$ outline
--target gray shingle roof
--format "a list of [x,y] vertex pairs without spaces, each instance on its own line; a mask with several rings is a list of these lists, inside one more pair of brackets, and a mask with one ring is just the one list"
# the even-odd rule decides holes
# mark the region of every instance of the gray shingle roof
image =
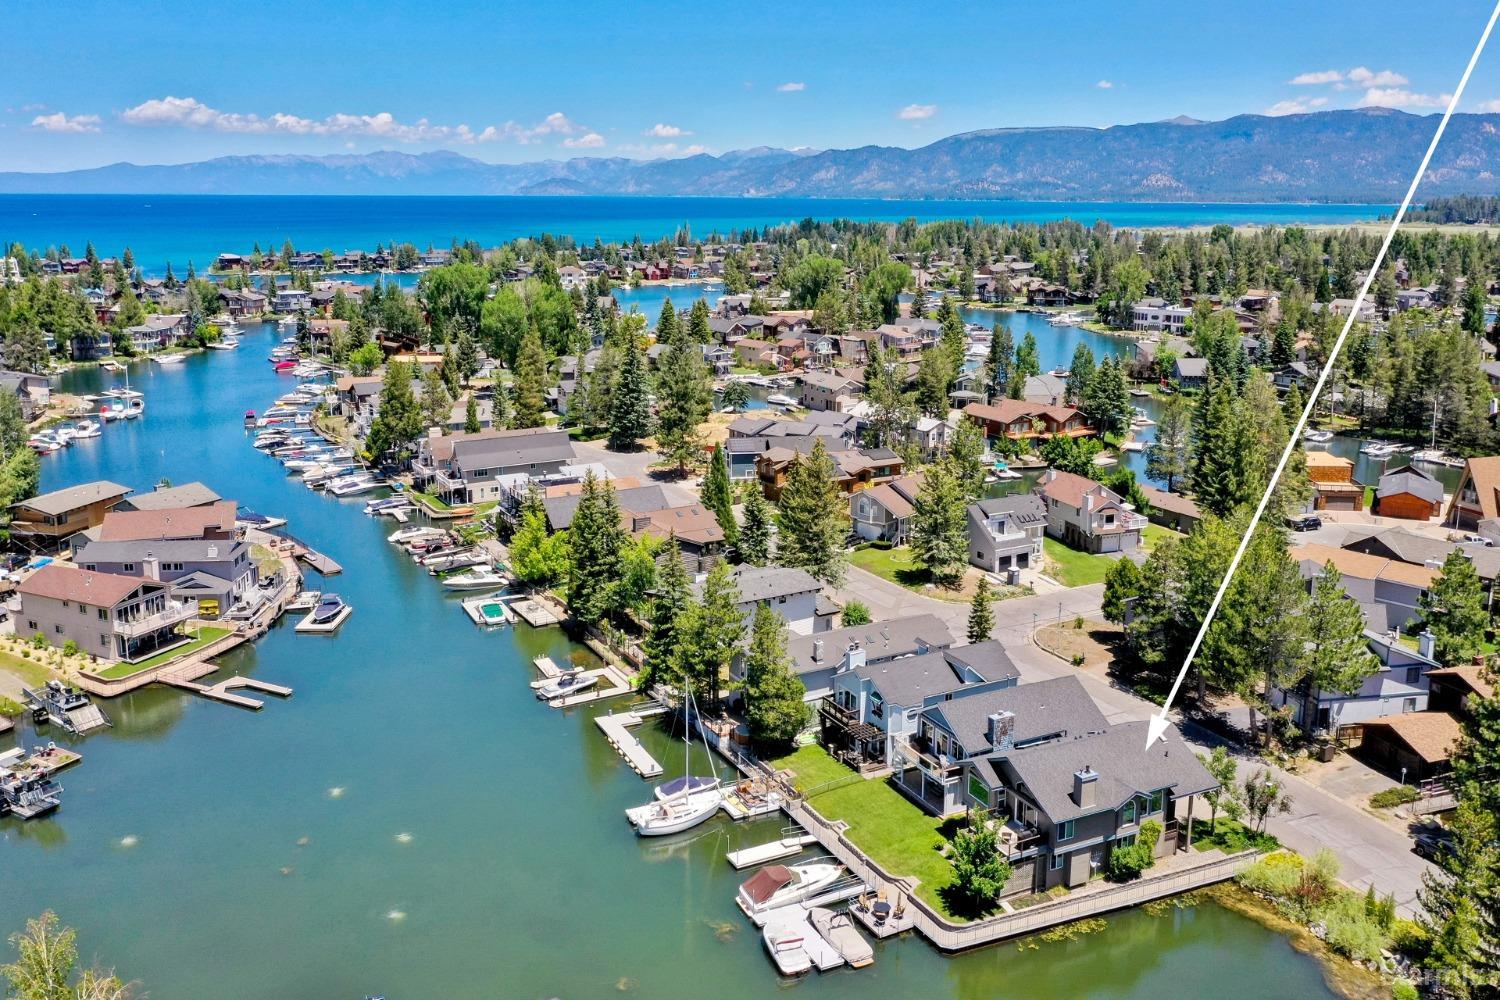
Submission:
[[1376,494],[1379,498],[1407,493],[1433,503],[1440,503],[1444,496],[1444,487],[1440,482],[1430,475],[1412,466],[1390,471],[1381,476],[1378,483]]
[[[999,765],[1010,770],[1024,786],[1024,790],[1054,823],[1119,808],[1132,797],[1168,788],[1172,797],[1203,792],[1218,786],[1214,778],[1208,773],[1174,725],[1168,727],[1164,739],[1145,749],[1146,722],[1113,725],[1107,732],[1075,740],[1066,740],[1011,752]],[[1097,773],[1096,800],[1093,808],[1081,808],[1072,797],[1074,773],[1088,767]]]
[[970,508],[977,508],[986,518],[998,514],[1010,514],[1018,525],[1046,522],[1045,507],[1040,497],[1030,493],[1008,495],[979,501]]
[[145,511],[193,507],[218,502],[221,498],[217,493],[201,482],[190,482],[178,486],[159,489],[130,497],[122,506],[139,511]]
[[855,675],[871,682],[888,702],[908,707],[920,705],[924,700],[957,690],[974,681],[965,679],[955,665],[966,666],[989,683],[1019,678],[1019,671],[998,640],[983,643],[932,652],[924,655],[900,658],[883,663],[863,665],[854,669]]
[[104,500],[122,497],[130,492],[130,488],[108,481],[97,481],[42,494],[13,505],[48,515],[59,515]]
[[[924,646],[928,649],[940,649],[952,645],[954,639],[948,627],[934,615],[922,614],[876,623],[847,627],[806,636],[792,635],[787,638],[787,649],[794,673],[801,675],[838,665],[851,643],[857,643],[870,660],[883,660],[917,653]],[[814,659],[815,652],[821,648],[821,660]]]
[[175,540],[144,540],[112,541],[92,540],[78,550],[75,559],[81,563],[107,563],[138,562],[150,556],[164,562],[189,562],[228,561],[246,548],[246,543],[239,541],[192,539]]
[[821,584],[803,569],[783,567],[757,567],[742,565],[734,570],[732,575],[743,602],[760,601],[820,590]]
[[1008,711],[1014,715],[1013,736],[1015,745],[1021,746],[1048,738],[1074,738],[1108,729],[1108,722],[1076,676],[1066,676],[958,697],[928,710],[932,719],[953,734],[969,755],[978,755],[989,751],[988,720],[990,715]]
[[[661,485],[652,484],[646,486],[617,489],[614,494],[619,507],[623,512],[644,514],[666,509],[674,505]],[[581,499],[581,492],[568,495],[544,498],[543,502],[552,531],[560,531],[569,527]]]

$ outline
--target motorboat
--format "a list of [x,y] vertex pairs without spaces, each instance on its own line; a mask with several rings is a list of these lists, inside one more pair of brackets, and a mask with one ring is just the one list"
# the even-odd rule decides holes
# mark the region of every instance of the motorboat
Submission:
[[413,502],[405,496],[393,496],[368,502],[363,511],[368,514],[378,514],[388,510],[406,508],[414,506]]
[[153,359],[157,364],[166,365],[178,364],[185,360],[185,354],[173,352],[171,353],[155,355]]
[[1048,321],[1050,325],[1056,326],[1072,327],[1082,325],[1084,318],[1081,313],[1068,311],[1056,314],[1050,317]]
[[247,526],[267,530],[283,526],[288,523],[286,518],[277,516],[265,515],[242,509],[236,517],[237,522]]
[[685,792],[689,794],[704,791],[719,785],[718,777],[685,775],[671,780],[656,786],[654,793],[657,800],[665,800],[674,798],[681,795]]
[[319,598],[316,605],[310,613],[309,618],[310,622],[315,625],[329,625],[348,607],[336,593],[323,593]]
[[356,474],[356,475],[340,478],[329,484],[327,491],[332,495],[338,497],[353,496],[380,488],[385,484],[367,474]]
[[1130,396],[1141,398],[1142,397],[1149,397],[1151,394],[1149,390],[1137,387],[1128,390]]
[[684,794],[668,800],[655,800],[626,810],[627,818],[640,836],[662,836],[681,832],[701,824],[719,810],[723,800],[722,789],[716,787],[696,793]]
[[79,439],[99,438],[102,433],[100,422],[86,418],[77,422],[74,426],[74,438]]
[[1137,453],[1144,452],[1146,448],[1145,443],[1139,440],[1131,439],[1121,443],[1120,448],[1123,451],[1129,453]]
[[112,400],[101,404],[98,414],[101,420],[107,423],[125,418],[125,404],[118,400]]
[[244,427],[248,429],[256,426],[257,415],[255,410],[250,409],[245,412],[243,423]]
[[491,557],[487,551],[480,547],[474,546],[453,551],[421,556],[417,561],[428,569],[431,574],[437,575],[448,571],[480,566],[489,563]]
[[446,530],[429,526],[417,525],[412,525],[398,529],[386,537],[390,543],[401,544],[425,537],[441,537],[447,534]]
[[51,438],[38,435],[28,439],[27,446],[38,455],[49,455],[62,449],[61,443]]
[[791,407],[798,407],[799,401],[785,394],[777,393],[771,393],[766,398],[766,402],[774,406]]
[[208,349],[219,351],[229,351],[237,349],[241,346],[241,341],[236,337],[230,336],[226,336],[217,341],[211,343],[207,345]]
[[493,569],[482,565],[471,567],[463,571],[443,578],[440,582],[445,589],[456,591],[480,590],[501,587],[508,583],[507,578]]
[[1325,443],[1331,441],[1335,435],[1332,431],[1313,429],[1308,429],[1303,435],[1305,440],[1311,443]]
[[598,681],[598,675],[576,669],[563,672],[557,677],[536,689],[537,698],[548,701],[572,696],[594,687]]
[[833,859],[817,859],[806,863],[791,865],[770,865],[762,868],[740,885],[736,900],[741,909],[759,925],[763,925],[768,914],[773,910],[813,898],[838,880],[844,867]]
[[805,947],[806,939],[805,930],[796,923],[766,925],[762,932],[763,942],[779,972],[784,976],[795,976],[805,974],[813,968],[813,962]]
[[1376,442],[1368,442],[1360,449],[1360,453],[1372,458],[1384,458],[1396,453],[1396,446],[1388,443]]
[[275,372],[279,374],[291,372],[296,369],[298,363],[289,359],[276,362],[273,367]]

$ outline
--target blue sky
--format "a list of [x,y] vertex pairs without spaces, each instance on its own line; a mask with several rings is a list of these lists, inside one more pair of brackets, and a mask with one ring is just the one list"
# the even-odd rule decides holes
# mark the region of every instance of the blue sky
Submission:
[[[284,4],[196,6],[72,1],[65,4],[8,4],[0,40],[0,170],[58,170],[125,160],[144,163],[182,162],[229,154],[453,150],[496,163],[583,155],[672,156],[766,145],[835,148],[872,144],[913,146],[978,128],[1045,125],[1105,126],[1187,115],[1205,119],[1380,104],[1429,114],[1454,86],[1489,11],[1486,3],[1461,0],[1204,4],[1200,2],[922,3],[527,3]],[[1500,110],[1500,44],[1472,79],[1463,110]]]

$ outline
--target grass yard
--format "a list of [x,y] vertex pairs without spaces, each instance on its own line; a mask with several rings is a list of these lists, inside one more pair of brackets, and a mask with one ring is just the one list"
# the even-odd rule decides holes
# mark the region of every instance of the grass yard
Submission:
[[111,680],[129,677],[195,651],[231,633],[229,629],[207,626],[199,628],[194,639],[187,643],[177,646],[136,663],[117,663],[97,673],[98,677]]
[[[848,838],[889,873],[919,878],[918,894],[941,913],[949,912],[938,891],[953,879],[953,867],[938,851],[946,840],[940,830],[944,822],[926,813],[883,780],[859,780],[853,771],[832,759],[821,746],[808,746],[772,762],[774,767],[796,772],[798,789],[813,792],[808,801],[823,817],[849,823]],[[851,779],[818,793],[816,788],[841,779]]]
[[[964,575],[958,587],[950,589],[933,585],[926,570],[915,563],[912,550],[906,546],[889,549],[867,547],[854,550],[849,556],[849,563],[871,573],[922,595],[941,600],[966,603],[971,600],[983,573],[975,567],[966,567]],[[1031,592],[1026,587],[994,586],[994,599],[1001,600]]]
[[1142,549],[1149,552],[1163,541],[1185,539],[1185,535],[1160,525],[1152,523],[1145,527],[1142,538]]
[[1217,848],[1229,854],[1251,848],[1264,852],[1274,851],[1282,845],[1274,835],[1255,832],[1239,821],[1220,815],[1210,836],[1208,819],[1193,819],[1193,848],[1199,852]]
[[1050,537],[1045,537],[1044,542],[1044,553],[1048,574],[1066,587],[1070,588],[1102,583],[1112,560],[1104,556],[1073,549]]
[[31,687],[39,687],[54,676],[53,672],[41,664],[6,650],[0,650],[0,670],[16,677],[24,684]]
[[425,493],[408,487],[406,494],[435,511],[446,511],[451,509],[450,505],[432,494]]

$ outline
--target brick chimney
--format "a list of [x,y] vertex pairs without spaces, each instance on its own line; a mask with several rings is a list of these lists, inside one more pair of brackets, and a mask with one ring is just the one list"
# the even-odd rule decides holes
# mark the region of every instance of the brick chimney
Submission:
[[1015,715],[1009,711],[1002,711],[988,715],[988,729],[987,733],[989,741],[996,750],[1008,751],[1014,748],[1014,733]]

